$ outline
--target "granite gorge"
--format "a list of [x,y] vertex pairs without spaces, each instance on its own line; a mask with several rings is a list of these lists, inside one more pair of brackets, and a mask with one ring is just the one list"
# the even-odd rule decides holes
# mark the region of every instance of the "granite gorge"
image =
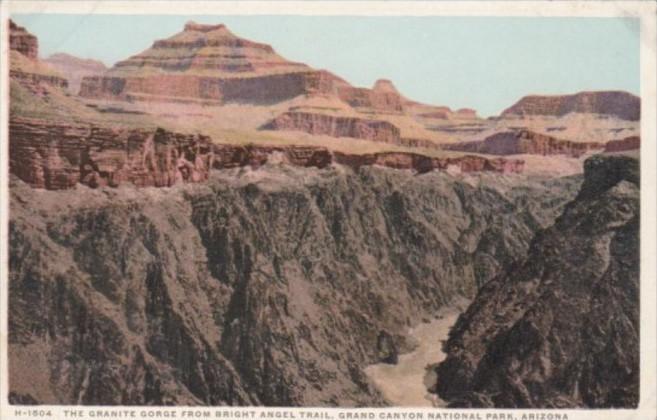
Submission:
[[381,331],[385,331],[401,354],[411,348],[404,331],[457,298],[468,297],[517,257],[525,254],[534,231],[549,226],[577,189],[581,178],[500,181],[498,174],[480,173],[476,184],[436,171],[420,175],[378,166],[307,168],[267,162],[256,171],[237,168],[212,171],[207,182],[162,189],[88,189],[39,191],[16,179],[11,184],[9,353],[11,400],[37,403],[346,406],[384,406],[386,402],[361,371],[382,356],[378,344]]

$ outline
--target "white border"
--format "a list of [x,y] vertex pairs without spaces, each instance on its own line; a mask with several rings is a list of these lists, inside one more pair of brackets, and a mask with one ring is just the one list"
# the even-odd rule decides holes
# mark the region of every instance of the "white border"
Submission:
[[[479,413],[484,420],[488,413],[514,413],[516,419],[521,419],[521,413],[566,413],[569,419],[619,419],[651,420],[657,418],[657,288],[655,282],[657,278],[657,220],[656,216],[657,176],[657,3],[650,1],[472,1],[261,1],[9,1],[0,1],[0,46],[2,62],[0,75],[2,102],[0,109],[0,285],[0,372],[0,419],[25,419],[29,417],[13,417],[15,407],[8,406],[7,353],[7,301],[8,179],[8,160],[7,131],[8,113],[7,26],[5,20],[10,13],[107,14],[151,14],[188,15],[195,14],[242,15],[409,16],[449,16],[635,17],[641,20],[641,135],[642,139],[641,162],[641,359],[640,405],[637,410],[455,410],[453,412]],[[381,413],[426,413],[447,413],[451,410],[411,409],[366,409],[379,419]],[[52,411],[54,418],[65,418],[63,411],[73,406],[37,406]],[[258,415],[263,412],[286,411],[286,409],[242,408],[240,412],[254,411]],[[336,419],[349,409],[315,409],[332,415]],[[184,407],[167,407],[183,419]],[[87,414],[98,407],[85,406],[81,408]],[[309,409],[289,409],[293,414]],[[139,414],[145,407],[132,407]],[[216,411],[220,408],[195,408]]]

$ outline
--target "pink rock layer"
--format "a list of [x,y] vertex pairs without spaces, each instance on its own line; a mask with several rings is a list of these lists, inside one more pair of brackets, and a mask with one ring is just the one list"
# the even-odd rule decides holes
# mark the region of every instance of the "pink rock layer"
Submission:
[[519,131],[510,131],[493,134],[482,141],[475,141],[444,145],[444,149],[497,155],[530,154],[537,155],[564,155],[572,157],[578,157],[592,150],[604,149],[604,143],[596,142],[576,142],[560,139],[554,137],[525,130]]
[[477,172],[518,173],[524,170],[524,160],[502,158],[490,159],[477,156],[466,156],[451,158],[434,158],[414,153],[386,152],[360,155],[334,152],[322,147],[213,144],[209,137],[201,135],[189,135],[170,132],[159,128],[154,130],[136,129],[116,129],[85,124],[75,125],[34,119],[14,118],[10,122],[10,172],[33,187],[55,190],[73,188],[78,183],[92,187],[117,186],[128,183],[141,187],[167,187],[179,183],[190,183],[207,181],[211,169],[227,169],[248,166],[257,168],[269,162],[278,161],[274,156],[280,156],[284,162],[295,166],[323,168],[334,163],[342,164],[356,169],[365,165],[378,165],[395,169],[408,169],[423,173],[431,171],[456,169],[462,172]]
[[73,125],[62,123],[46,122],[39,120],[14,118],[10,122],[10,172],[33,187],[56,190],[71,188],[80,183],[91,187],[112,186],[129,183],[139,186],[165,187],[180,182],[199,182],[207,179],[213,158],[213,151],[208,137],[173,133],[164,130],[114,129],[89,125]]
[[608,153],[611,152],[619,152],[623,151],[636,150],[640,149],[640,137],[636,136],[633,136],[618,140],[613,140],[606,143],[605,147],[604,152]]

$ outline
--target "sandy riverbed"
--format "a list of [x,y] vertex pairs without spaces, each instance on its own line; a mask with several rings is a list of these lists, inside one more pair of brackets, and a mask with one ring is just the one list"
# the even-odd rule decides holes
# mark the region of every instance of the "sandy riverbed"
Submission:
[[393,406],[420,407],[439,407],[445,404],[438,396],[427,391],[428,387],[434,384],[437,377],[431,366],[443,360],[446,356],[442,351],[442,341],[447,339],[450,328],[456,321],[461,310],[453,307],[440,312],[437,317],[429,322],[424,322],[410,329],[409,335],[419,342],[418,347],[411,352],[399,356],[398,364],[394,365],[382,363],[370,365],[364,371]]

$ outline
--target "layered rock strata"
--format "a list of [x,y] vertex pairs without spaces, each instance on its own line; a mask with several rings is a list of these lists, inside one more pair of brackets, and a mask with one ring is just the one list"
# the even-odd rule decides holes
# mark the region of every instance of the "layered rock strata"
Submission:
[[637,407],[639,397],[639,162],[631,157],[597,155],[585,161],[585,181],[577,197],[569,204],[553,226],[537,234],[530,247],[528,255],[507,271],[485,284],[472,304],[456,323],[445,346],[447,358],[438,368],[438,393],[454,407],[519,407],[523,408],[606,407]]
[[203,25],[189,22],[183,31],[167,39],[155,41],[150,49],[120,62],[103,75],[83,78],[80,93],[82,97],[153,101],[196,102],[211,104],[222,104],[232,102],[260,104],[271,104],[301,95],[322,92],[334,92],[337,86],[349,84],[328,72],[315,70],[304,64],[288,61],[276,54],[271,46],[251,41],[235,36],[223,25]]
[[292,73],[271,74],[249,77],[225,77],[179,74],[172,73],[164,74],[125,76],[112,76],[110,72],[102,76],[83,77],[79,95],[90,98],[121,99],[127,100],[158,101],[200,103],[218,105],[229,103],[273,104],[304,94],[320,93],[331,88],[335,76],[323,71],[300,71]]
[[613,140],[606,143],[604,151],[605,153],[620,152],[625,151],[636,150],[640,149],[640,137],[636,136],[632,136],[619,140]]
[[268,162],[282,162],[294,166],[323,168],[334,163],[358,168],[367,165],[378,165],[396,169],[409,169],[421,173],[437,170],[456,170],[460,172],[482,172],[521,173],[524,168],[524,160],[502,158],[492,159],[476,156],[435,158],[408,152],[383,152],[371,154],[350,154],[334,152],[322,147],[216,144],[207,136],[182,134],[160,129],[129,129],[111,128],[89,124],[73,124],[13,117],[10,122],[10,172],[35,188],[58,189],[72,188],[79,183],[93,187],[108,186],[115,187],[125,183],[141,186],[167,187],[182,182],[199,182],[207,180],[210,169],[226,169],[249,166],[257,168]]
[[535,115],[550,116],[563,116],[569,113],[577,113],[600,114],[614,116],[624,120],[636,121],[640,120],[640,98],[627,92],[619,91],[600,91],[598,92],[582,92],[571,95],[542,96],[536,95],[523,97],[515,104],[504,111],[500,116],[531,116]]
[[451,144],[447,144],[442,147],[445,149],[497,155],[529,154],[542,155],[563,155],[571,157],[578,157],[594,150],[600,150],[605,147],[604,143],[594,142],[577,142],[560,139],[554,137],[525,130],[507,131],[494,134],[481,141],[460,142]]
[[25,28],[15,24],[12,20],[9,20],[9,46],[10,50],[18,51],[18,52],[31,59],[38,59],[38,42],[37,37],[27,31]]
[[170,186],[179,182],[197,182],[206,180],[213,163],[213,151],[208,137],[177,134],[163,130],[117,129],[88,124],[78,125],[15,118],[10,121],[10,172],[35,188],[58,189],[72,188],[79,183],[94,187],[109,185],[114,186],[129,183],[139,186]]
[[56,191],[37,191],[16,180],[12,181],[9,237],[9,375],[10,401],[38,404],[377,406],[387,404],[364,376],[363,367],[409,349],[403,337],[408,328],[448,304],[452,298],[473,295],[478,284],[484,283],[515,258],[524,255],[535,230],[549,225],[579,186],[578,177],[540,181],[520,177],[513,182],[482,173],[475,184],[436,171],[422,175],[371,166],[363,167],[357,172],[331,167],[320,169],[265,164],[258,172],[236,168],[215,172],[206,183],[185,185],[174,189],[136,189]]
[[69,82],[63,77],[38,59],[38,39],[24,28],[15,24],[13,21],[9,20],[9,44],[10,48],[9,61],[10,66],[9,73],[11,79],[16,81],[27,87],[35,93],[43,94],[44,90],[42,84],[59,88],[66,88]]
[[354,116],[350,117],[308,112],[290,111],[280,115],[262,127],[262,129],[275,130],[301,131],[316,135],[326,135],[334,137],[349,137],[393,144],[401,144],[401,133],[398,127],[388,121],[362,118]]

